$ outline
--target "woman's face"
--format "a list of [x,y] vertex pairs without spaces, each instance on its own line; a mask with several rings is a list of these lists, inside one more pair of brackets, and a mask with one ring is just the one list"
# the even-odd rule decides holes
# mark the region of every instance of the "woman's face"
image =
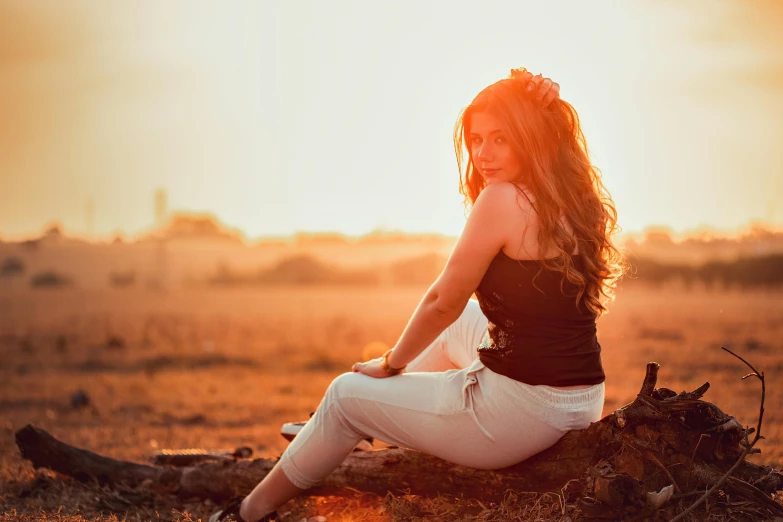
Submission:
[[478,112],[471,115],[470,122],[470,133],[468,137],[469,149],[473,164],[488,185],[498,181],[517,182],[521,178],[523,171],[522,163],[511,147],[500,120],[494,114],[486,112]]

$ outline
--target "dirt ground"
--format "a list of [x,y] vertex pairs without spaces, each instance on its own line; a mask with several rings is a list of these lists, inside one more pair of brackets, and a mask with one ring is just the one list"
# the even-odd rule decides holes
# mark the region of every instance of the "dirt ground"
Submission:
[[[362,357],[363,348],[373,341],[393,345],[425,288],[191,288],[169,293],[144,290],[13,290],[0,288],[0,500],[1,520],[198,520],[215,509],[211,504],[168,499],[131,497],[59,477],[48,471],[35,471],[19,457],[12,435],[30,422],[67,443],[116,458],[144,462],[159,448],[232,448],[246,444],[259,456],[277,458],[287,443],[278,433],[282,422],[307,419],[331,380]],[[608,314],[598,322],[607,379],[605,415],[633,400],[643,380],[646,361],[660,362],[659,384],[678,391],[694,389],[707,380],[713,385],[704,397],[746,425],[756,425],[761,387],[756,379],[739,380],[748,370],[719,347],[730,347],[766,373],[767,389],[761,453],[751,461],[783,468],[783,292],[684,291],[674,288],[655,290],[635,286],[621,289]],[[290,502],[281,510],[285,522],[324,516],[328,521],[349,520],[577,520],[579,515],[556,495],[511,494],[505,503],[489,505],[453,499],[424,499],[402,494],[382,498],[358,493],[352,497],[303,498]],[[90,398],[88,407],[73,408],[70,397],[80,389]],[[725,519],[719,513],[701,511],[697,519]]]

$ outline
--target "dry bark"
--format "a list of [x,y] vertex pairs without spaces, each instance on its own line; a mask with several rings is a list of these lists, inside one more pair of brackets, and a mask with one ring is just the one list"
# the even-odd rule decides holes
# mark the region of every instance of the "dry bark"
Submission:
[[[659,364],[649,362],[646,376],[640,392],[634,401],[583,430],[570,432],[551,448],[517,465],[498,471],[478,470],[455,465],[422,453],[398,448],[353,453],[322,484],[307,493],[313,495],[338,494],[350,488],[381,494],[405,490],[418,495],[450,494],[493,501],[502,499],[506,491],[560,491],[568,484],[567,495],[576,499],[588,515],[626,517],[656,510],[647,499],[647,494],[671,485],[679,496],[704,490],[718,482],[748,448],[748,434],[755,430],[745,428],[735,419],[701,398],[709,387],[709,382],[691,392],[677,394],[665,388],[655,389]],[[218,501],[247,492],[270,471],[276,461],[265,459],[208,462],[185,468],[160,467],[119,461],[70,446],[31,425],[16,432],[17,444],[23,456],[37,468],[45,467],[82,481],[95,480],[104,484],[126,484],[174,493],[184,498],[209,498]],[[759,514],[783,517],[783,509],[770,495],[783,489],[783,474],[776,470],[743,461],[721,488],[734,498],[751,502]]]

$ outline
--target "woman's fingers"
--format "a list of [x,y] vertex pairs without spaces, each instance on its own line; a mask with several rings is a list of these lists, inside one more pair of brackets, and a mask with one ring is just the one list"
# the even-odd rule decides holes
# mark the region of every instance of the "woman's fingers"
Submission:
[[546,108],[551,102],[559,97],[560,86],[549,78],[545,78],[540,74],[533,76],[531,75],[527,85],[528,92],[535,92],[536,100],[540,102]]
[[356,373],[362,373],[367,375],[371,375],[370,365],[373,361],[368,361],[366,362],[359,362],[355,363],[352,367],[352,371]]
[[547,78],[543,78],[541,82],[539,83],[538,90],[536,94],[536,99],[539,101],[543,101],[545,97],[549,92],[553,84],[551,80]]
[[533,92],[540,88],[540,86],[544,79],[541,74],[531,77],[527,85],[527,89],[529,92]]
[[356,373],[361,373],[376,378],[382,378],[389,377],[389,375],[382,367],[382,359],[380,358],[364,362],[355,363],[352,367],[352,371]]
[[559,98],[559,94],[560,88],[559,84],[552,82],[551,86],[545,96],[543,97],[542,102],[543,106],[546,107],[553,101],[558,98]]

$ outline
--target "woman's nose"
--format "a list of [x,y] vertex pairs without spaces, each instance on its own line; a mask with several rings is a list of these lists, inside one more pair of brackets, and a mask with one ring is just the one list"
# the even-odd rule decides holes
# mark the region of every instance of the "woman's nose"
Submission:
[[483,143],[480,147],[478,153],[478,158],[482,160],[492,160],[492,153],[491,146],[487,143]]

